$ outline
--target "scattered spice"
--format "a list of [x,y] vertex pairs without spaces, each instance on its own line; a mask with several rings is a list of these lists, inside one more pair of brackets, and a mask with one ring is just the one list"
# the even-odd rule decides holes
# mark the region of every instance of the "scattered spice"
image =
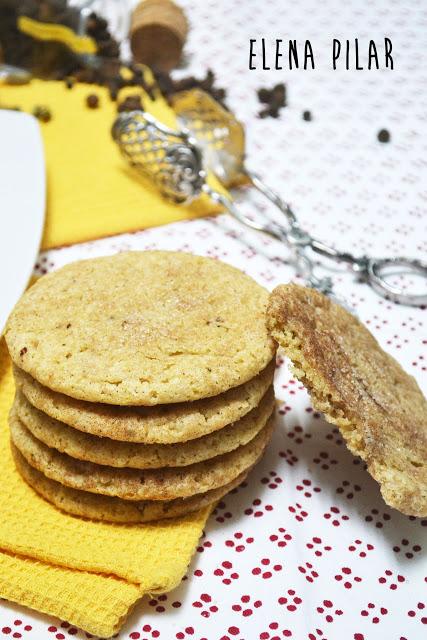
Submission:
[[149,83],[145,80],[144,76],[143,69],[140,64],[132,62],[128,64],[127,68],[133,75],[130,79],[126,81],[122,80],[123,82],[127,82],[127,86],[139,86],[147,93],[151,100],[155,100],[155,83]]
[[[26,16],[42,23],[63,25],[78,33],[80,25],[80,12],[78,8],[71,6],[64,0],[23,0],[19,2],[12,0],[0,0],[0,38],[4,62],[31,70],[34,75],[59,80],[64,79],[68,76],[73,76],[77,71],[84,69],[86,62],[84,58],[78,55],[61,42],[34,38],[22,32],[18,27],[18,17]],[[101,60],[102,65],[106,59],[119,59],[119,45],[110,33],[107,21],[95,13],[91,13],[88,17],[86,23],[86,34],[95,40],[97,51],[97,55]]]
[[112,101],[116,101],[118,96],[119,88],[119,86],[117,82],[111,81],[108,85],[109,94]]
[[86,104],[88,108],[93,109],[97,109],[99,106],[99,99],[98,95],[94,94],[89,94],[86,99]]
[[[128,86],[141,87],[153,100],[155,97],[156,83],[148,82],[144,77],[143,67],[136,61],[125,63],[120,60],[119,46],[111,34],[107,20],[92,12],[86,20],[86,34],[93,38],[97,44],[96,65],[89,64],[84,56],[78,56],[61,43],[39,41],[24,34],[17,28],[18,15],[26,15],[36,20],[49,23],[62,24],[77,30],[79,13],[76,7],[69,7],[64,0],[25,0],[21,3],[17,3],[12,0],[0,0],[0,37],[4,61],[29,69],[37,76],[63,80],[67,89],[72,89],[75,83],[79,82],[103,86],[108,89],[111,100],[116,101],[121,89]],[[214,86],[214,75],[209,71],[207,76],[200,81],[195,78],[185,79],[177,83],[168,79],[167,73],[163,77],[163,84],[167,95],[183,89],[185,84],[187,88],[199,86],[213,95],[221,103],[225,97],[225,91]],[[49,119],[45,112],[41,113],[37,117]],[[168,0],[161,0],[160,4],[173,4]]]
[[[175,81],[160,63],[157,69],[153,68],[154,82],[148,82],[144,77],[143,67],[135,61],[126,64],[120,60],[119,46],[110,33],[108,21],[94,13],[90,14],[86,22],[86,33],[97,42],[97,64],[88,66],[85,58],[74,54],[61,44],[56,43],[54,48],[30,38],[18,31],[16,24],[18,13],[15,3],[11,0],[0,0],[0,21],[7,29],[5,56],[6,61],[31,69],[37,75],[63,81],[67,89],[72,89],[76,82],[91,84],[106,87],[112,101],[116,101],[122,88],[127,87],[135,87],[140,88],[149,95],[150,99],[154,99],[159,90],[169,103],[174,93],[195,88],[201,89],[209,94],[225,108],[226,90],[216,85],[215,73],[209,69],[204,77],[188,76]],[[23,0],[22,6],[19,10],[19,15],[27,15],[37,20],[66,25],[75,30],[79,12],[73,7],[66,7],[64,0]],[[135,110],[143,108],[140,96],[128,97],[117,106],[119,111]],[[32,113],[43,122],[48,122],[53,116],[47,107],[37,106]],[[87,97],[86,102],[88,108],[97,108],[100,100],[95,94]],[[34,47],[40,47],[46,55],[36,57],[40,64],[34,65]],[[159,5],[173,4],[168,0],[160,0]],[[0,35],[4,32],[1,27]]]
[[131,94],[133,95],[128,95],[125,99],[118,104],[117,107],[118,112],[125,112],[130,111],[143,110],[143,106],[141,96],[138,94]]
[[86,23],[86,33],[96,41],[97,47],[97,55],[101,57],[112,58],[118,58],[120,53],[119,46],[116,40],[112,36],[108,28],[108,21],[93,12],[89,16]]
[[216,86],[216,78],[214,72],[209,68],[205,77],[200,80],[194,76],[188,76],[175,81],[170,74],[156,70],[152,71],[160,91],[169,103],[173,95],[181,91],[185,91],[196,88],[203,90],[210,95],[225,108],[227,109],[227,105],[225,104],[226,92],[224,88]]
[[258,116],[261,118],[271,117],[278,118],[280,114],[280,109],[287,106],[286,85],[283,83],[279,83],[271,89],[265,88],[260,88],[257,92],[258,100],[267,106],[259,111]]
[[307,110],[303,112],[302,116],[304,121],[311,121],[312,119],[312,115],[310,111],[308,110]]
[[28,350],[27,347],[23,347],[20,351],[20,357],[22,357],[26,354]]
[[33,110],[32,113],[34,117],[43,122],[48,122],[51,120],[52,116],[50,109],[48,107],[40,105],[36,105]]
[[377,136],[378,140],[382,143],[387,143],[389,142],[391,137],[390,132],[386,129],[382,129],[378,132]]

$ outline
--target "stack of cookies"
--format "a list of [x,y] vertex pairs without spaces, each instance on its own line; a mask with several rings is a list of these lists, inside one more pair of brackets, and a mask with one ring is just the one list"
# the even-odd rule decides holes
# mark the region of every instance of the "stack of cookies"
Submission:
[[182,515],[214,502],[242,481],[261,456],[272,434],[274,405],[273,385],[275,344],[267,332],[265,313],[269,294],[248,276],[221,262],[182,253],[149,251],[127,253],[73,263],[40,279],[21,299],[10,316],[4,335],[14,364],[17,392],[10,416],[11,446],[18,470],[26,481],[45,498],[63,510],[76,515],[118,522],[141,522]]

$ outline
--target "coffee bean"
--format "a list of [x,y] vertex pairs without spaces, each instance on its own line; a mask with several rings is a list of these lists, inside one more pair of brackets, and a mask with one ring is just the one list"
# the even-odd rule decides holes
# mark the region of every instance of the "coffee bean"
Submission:
[[391,135],[390,137],[390,132],[386,129],[382,129],[378,132],[377,136],[378,140],[382,143],[387,143],[390,141]]
[[32,113],[34,117],[35,117],[39,120],[46,123],[50,121],[52,117],[51,111],[47,107],[40,105],[36,105],[33,109]]
[[302,116],[304,121],[311,121],[312,119],[312,115],[310,111],[307,110],[303,112]]
[[98,108],[99,104],[99,97],[95,94],[91,94],[87,96],[86,100],[86,104],[90,109],[94,109]]
[[168,73],[156,70],[152,70],[158,87],[164,98],[169,102],[172,96],[177,93],[182,91],[186,91],[197,88],[201,89],[210,95],[225,108],[228,109],[225,103],[226,93],[225,89],[215,86],[216,78],[214,72],[209,69],[206,74],[205,78],[199,79],[194,76],[188,76],[175,81]]
[[118,112],[123,112],[132,111],[143,110],[143,107],[141,97],[139,94],[134,94],[128,96],[122,101],[118,104],[117,108]]

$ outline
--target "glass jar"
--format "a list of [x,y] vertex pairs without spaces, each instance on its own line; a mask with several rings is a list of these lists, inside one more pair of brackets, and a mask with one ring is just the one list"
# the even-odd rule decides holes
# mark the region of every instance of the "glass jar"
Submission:
[[103,60],[118,60],[120,56],[120,45],[117,39],[126,37],[129,17],[129,10],[127,1],[105,2],[97,0],[0,0],[0,49],[2,62],[30,70],[36,76],[48,78],[62,78],[82,69],[100,66]]

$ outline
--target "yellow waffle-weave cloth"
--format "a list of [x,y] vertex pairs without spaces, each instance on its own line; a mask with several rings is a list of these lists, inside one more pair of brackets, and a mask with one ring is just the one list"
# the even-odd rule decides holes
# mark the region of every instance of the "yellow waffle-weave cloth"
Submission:
[[0,457],[2,464],[0,499],[0,597],[61,618],[97,636],[109,637],[119,630],[131,608],[145,593],[166,592],[178,585],[186,571],[210,511],[208,507],[192,515],[158,523],[139,525],[122,525],[97,522],[78,518],[63,513],[37,495],[21,478],[15,468],[9,447],[8,414],[14,395],[14,385],[10,361],[4,341],[0,338]]
[[[117,113],[117,103],[111,100],[106,88],[85,84],[76,84],[68,90],[64,82],[35,80],[25,86],[0,86],[0,107],[18,107],[30,114],[36,106],[45,106],[51,111],[52,119],[48,122],[40,124],[44,144],[47,174],[47,206],[45,227],[42,242],[43,249],[67,245],[214,213],[220,209],[205,195],[186,206],[171,203],[162,198],[156,188],[138,177],[135,171],[126,164],[111,136],[111,128]],[[159,94],[153,102],[140,88],[130,87],[120,91],[119,102],[127,95],[138,93],[142,94],[144,108],[166,125],[176,127],[175,114]],[[91,109],[86,105],[86,97],[95,93],[99,98],[99,108]],[[214,177],[209,176],[209,184],[217,190],[224,192]]]

